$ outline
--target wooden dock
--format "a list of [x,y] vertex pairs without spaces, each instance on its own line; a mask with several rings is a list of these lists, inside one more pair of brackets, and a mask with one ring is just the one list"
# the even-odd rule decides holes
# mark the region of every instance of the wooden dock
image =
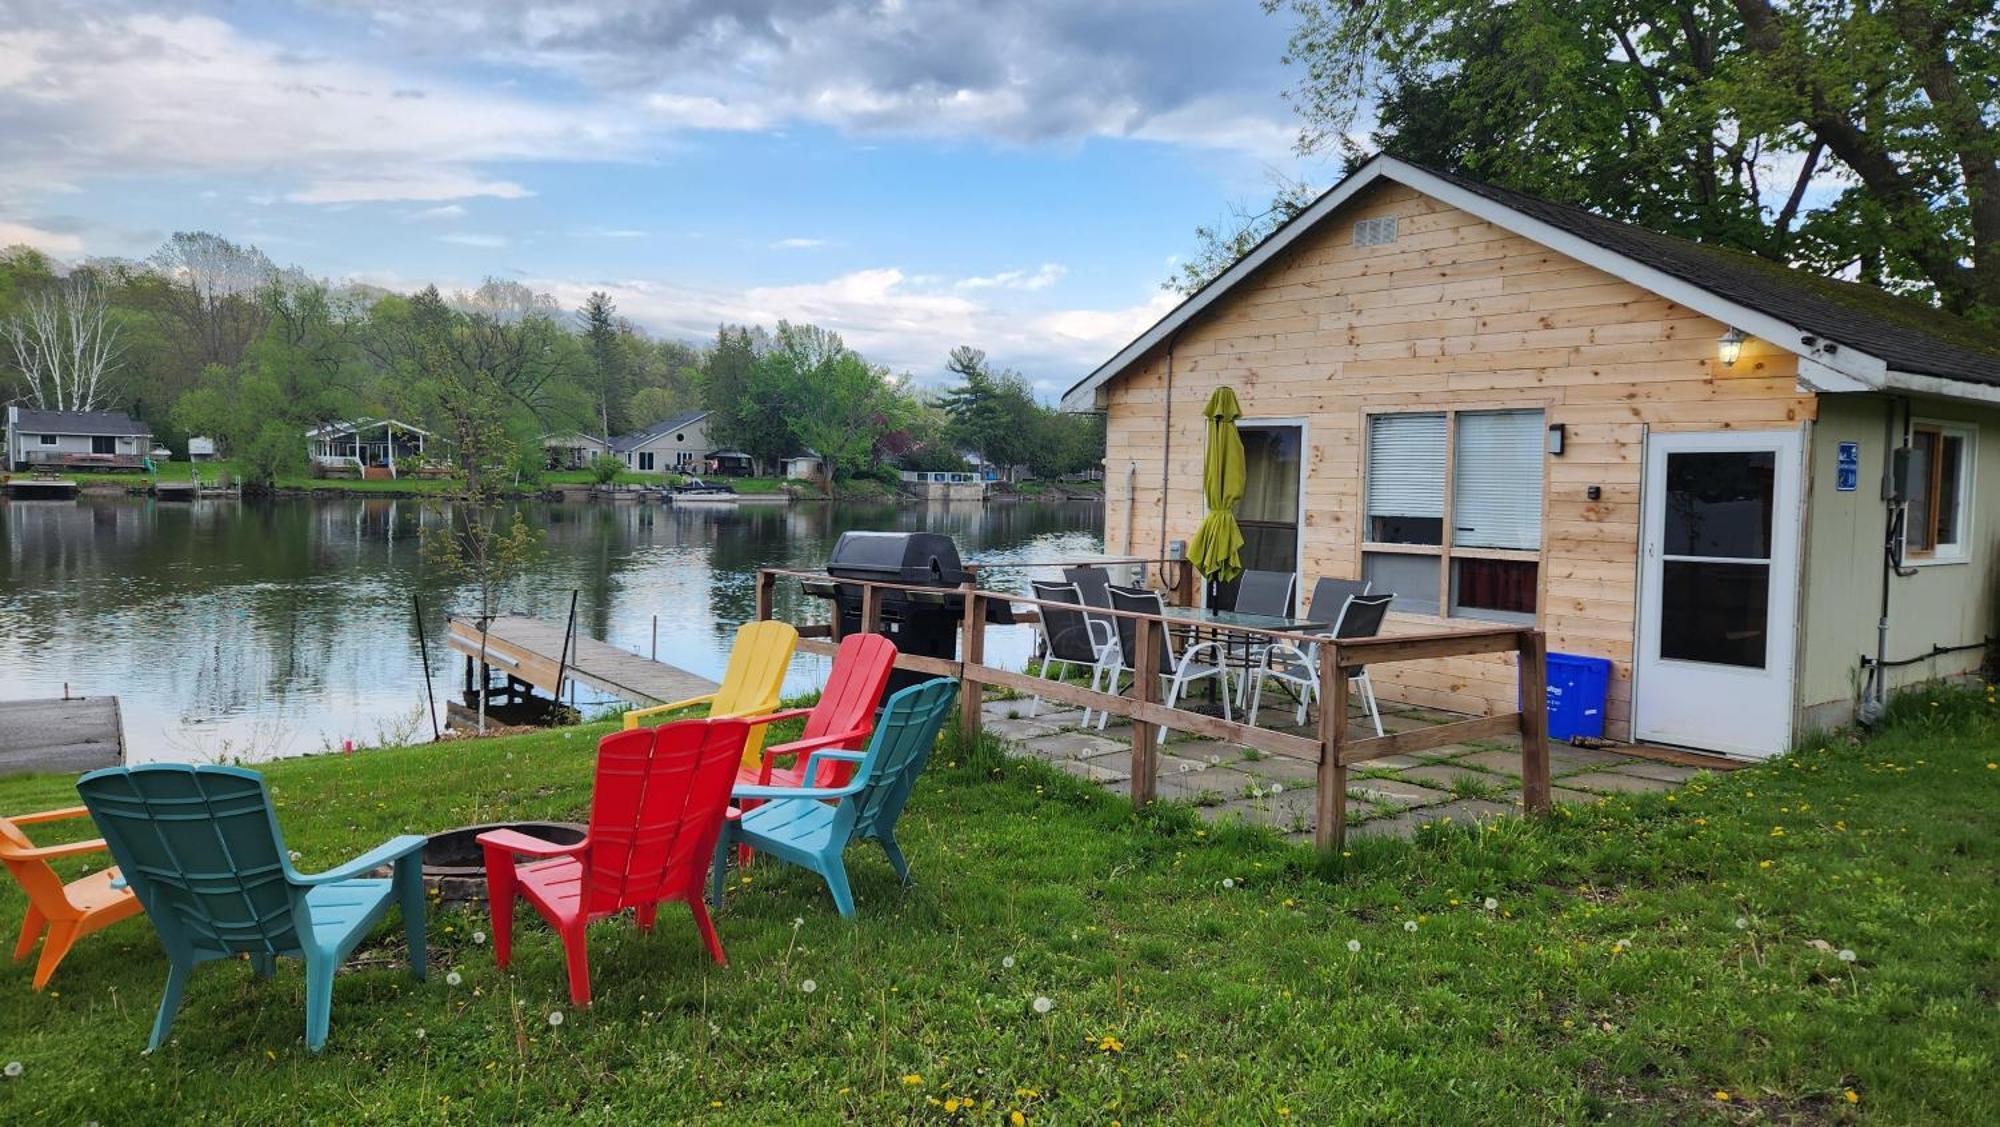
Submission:
[[42,772],[73,774],[124,763],[125,754],[120,711],[116,696],[0,702],[0,775]]
[[[582,635],[572,639],[567,663],[563,665],[564,627],[525,616],[499,616],[492,621],[486,634],[486,661],[492,669],[555,696],[560,692],[558,666],[562,664],[561,679],[586,685],[608,696],[640,705],[662,704],[715,692],[717,683],[675,667],[633,654]],[[480,633],[475,620],[455,615],[448,620],[448,646],[454,651],[476,660],[480,652]]]
[[38,475],[26,477],[14,476],[5,478],[0,488],[10,499],[25,500],[64,500],[77,498],[81,489],[73,479]]

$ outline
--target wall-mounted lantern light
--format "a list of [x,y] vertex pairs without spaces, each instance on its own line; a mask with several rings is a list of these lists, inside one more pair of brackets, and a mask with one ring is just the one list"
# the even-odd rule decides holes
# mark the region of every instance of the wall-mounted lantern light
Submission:
[[1566,433],[1566,424],[1556,423],[1547,426],[1547,452],[1553,456],[1561,456],[1564,452]]
[[1740,355],[1742,344],[1747,337],[1741,330],[1731,327],[1717,339],[1718,357],[1724,367],[1733,367]]

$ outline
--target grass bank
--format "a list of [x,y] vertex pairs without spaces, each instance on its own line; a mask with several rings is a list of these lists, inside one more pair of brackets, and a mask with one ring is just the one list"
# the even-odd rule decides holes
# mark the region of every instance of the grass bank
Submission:
[[[769,865],[733,886],[719,925],[732,965],[712,967],[679,908],[649,937],[613,920],[591,936],[598,1000],[588,1013],[569,1010],[556,940],[524,912],[513,970],[495,970],[480,911],[432,915],[432,980],[418,985],[394,968],[394,922],[337,984],[332,1039],[318,1058],[302,1050],[302,970],[259,982],[243,965],[207,965],[194,978],[172,1045],[141,1057],[165,967],[144,921],[126,922],[80,943],[46,994],[31,994],[25,966],[0,979],[0,1058],[23,1066],[0,1084],[0,1115],[12,1122],[226,1120],[631,1121],[1056,1123],[1628,1120],[1974,1122],[2000,1121],[1995,890],[2000,884],[2000,719],[1983,696],[1902,702],[1895,730],[1864,744],[1838,742],[1664,795],[1567,808],[1553,821],[1431,831],[1414,843],[1368,842],[1328,864],[1257,831],[1205,828],[1184,809],[1143,813],[1063,774],[946,746],[917,790],[901,833],[917,879],[906,892],[869,846],[851,852],[859,918],[842,922],[816,880]],[[288,838],[310,871],[393,834],[506,817],[580,817],[597,729],[283,762],[267,768]],[[0,779],[0,810],[30,810],[74,801],[66,779]],[[10,884],[0,891],[0,921],[19,920],[23,902]]]

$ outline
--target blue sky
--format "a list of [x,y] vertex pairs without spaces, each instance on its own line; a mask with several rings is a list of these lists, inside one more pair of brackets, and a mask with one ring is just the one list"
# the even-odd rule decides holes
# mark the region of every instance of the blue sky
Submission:
[[1221,219],[1229,202],[1266,195],[1273,173],[1326,183],[1330,169],[1292,157],[1284,24],[1250,0],[873,0],[574,0],[556,5],[515,0],[339,0],[302,4],[58,4],[0,0],[0,244],[27,241],[67,258],[146,255],[172,230],[211,229],[327,279],[468,290],[487,274],[517,279],[573,305],[589,289],[609,289],[632,320],[661,335],[704,338],[719,320],[806,320],[837,329],[872,358],[934,382],[952,345],[977,344],[1054,394],[1166,310],[1160,284],[1200,223]]

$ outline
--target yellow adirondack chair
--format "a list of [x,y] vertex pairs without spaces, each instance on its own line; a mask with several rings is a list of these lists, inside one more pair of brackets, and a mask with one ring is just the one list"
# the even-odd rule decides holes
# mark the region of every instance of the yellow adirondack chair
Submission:
[[118,876],[116,868],[105,868],[66,885],[50,865],[51,860],[106,850],[106,842],[100,839],[36,848],[18,826],[88,816],[85,806],[67,808],[0,818],[0,858],[27,895],[28,906],[13,958],[18,962],[26,958],[46,928],[47,935],[33,980],[33,989],[41,991],[77,939],[142,911],[140,902],[130,888],[112,885]]
[[[790,624],[766,620],[747,623],[738,628],[724,677],[716,693],[624,713],[623,727],[628,730],[638,728],[648,717],[661,716],[682,708],[707,703],[709,719],[754,719],[778,711],[782,681],[799,639],[797,632]],[[763,723],[753,723],[745,742],[743,765],[756,768],[761,762],[766,729]]]

